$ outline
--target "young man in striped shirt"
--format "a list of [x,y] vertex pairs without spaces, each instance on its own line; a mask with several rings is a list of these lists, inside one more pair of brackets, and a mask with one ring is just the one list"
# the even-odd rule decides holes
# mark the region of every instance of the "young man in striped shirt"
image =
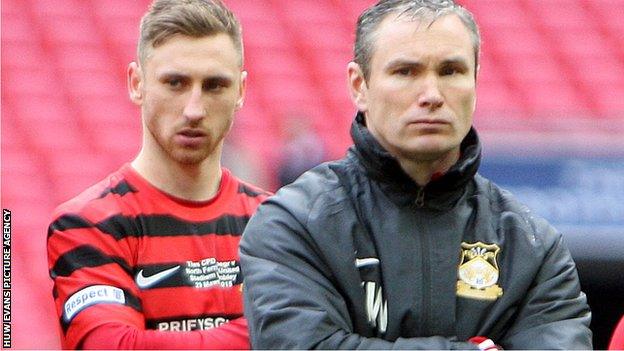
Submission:
[[232,13],[218,0],[156,0],[141,21],[137,61],[130,64],[127,72],[130,99],[141,108],[143,131],[142,148],[135,159],[56,210],[48,234],[48,254],[50,274],[54,282],[53,294],[60,321],[64,348],[183,349],[249,349],[246,321],[242,318],[241,277],[238,253],[239,239],[250,216],[269,194],[239,180],[220,164],[223,141],[231,127],[234,113],[242,106],[247,73],[243,69],[243,57],[240,25]]

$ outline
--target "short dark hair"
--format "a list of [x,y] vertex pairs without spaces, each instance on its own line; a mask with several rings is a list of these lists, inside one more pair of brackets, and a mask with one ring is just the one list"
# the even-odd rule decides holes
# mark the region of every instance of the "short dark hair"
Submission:
[[398,13],[397,17],[402,16],[411,16],[412,19],[423,20],[429,20],[431,24],[437,19],[443,16],[454,14],[458,16],[470,32],[471,37],[475,54],[475,69],[478,65],[478,61],[481,41],[479,30],[473,16],[468,10],[457,4],[452,0],[380,0],[378,3],[364,11],[360,16],[357,22],[355,43],[354,48],[354,62],[358,63],[362,70],[365,79],[368,79],[370,72],[370,62],[373,54],[375,41],[375,33],[378,28],[380,23],[391,13]]
[[157,47],[173,36],[179,34],[194,37],[201,37],[224,33],[232,39],[240,57],[240,66],[243,62],[243,50],[241,28],[240,23],[231,11],[219,0],[155,0],[141,20],[140,29],[140,36],[137,51],[139,62],[143,63],[149,54],[149,49]]

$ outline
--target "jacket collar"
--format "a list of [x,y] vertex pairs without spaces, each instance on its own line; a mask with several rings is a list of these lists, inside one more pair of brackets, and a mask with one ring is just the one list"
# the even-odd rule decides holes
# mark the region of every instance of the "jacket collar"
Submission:
[[479,167],[481,155],[481,145],[476,131],[473,126],[461,144],[461,156],[457,163],[453,166],[442,176],[429,182],[426,186],[422,187],[417,184],[405,173],[396,159],[380,145],[365,126],[364,116],[362,112],[358,112],[351,128],[351,135],[355,144],[351,150],[365,170],[368,176],[379,183],[383,191],[388,195],[390,199],[398,204],[405,205],[411,203],[416,203],[419,196],[424,196],[424,207],[443,208],[453,205],[458,198],[462,195],[466,186],[474,177]]

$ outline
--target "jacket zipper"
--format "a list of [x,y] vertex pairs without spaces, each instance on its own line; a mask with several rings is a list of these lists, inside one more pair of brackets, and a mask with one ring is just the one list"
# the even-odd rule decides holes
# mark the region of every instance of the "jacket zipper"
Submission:
[[420,187],[422,188],[419,188],[416,198],[415,203],[418,208],[420,208],[424,207],[425,189],[425,187]]
[[430,255],[431,251],[429,248],[429,233],[425,231],[422,237],[422,246],[421,250],[422,256],[423,281],[422,292],[422,326],[421,330],[424,335],[429,335],[431,328],[430,314],[431,306],[431,296],[430,292],[431,280]]
[[[429,335],[429,331],[431,330],[430,322],[431,307],[431,303],[430,284],[431,286],[430,255],[431,251],[429,248],[429,234],[425,229],[422,233],[420,252],[421,254],[422,273],[423,281],[422,279],[421,298],[421,306],[422,310],[421,319],[421,335]],[[416,208],[423,208],[425,204],[425,185],[418,190],[415,202]],[[427,227],[422,226],[423,229]]]

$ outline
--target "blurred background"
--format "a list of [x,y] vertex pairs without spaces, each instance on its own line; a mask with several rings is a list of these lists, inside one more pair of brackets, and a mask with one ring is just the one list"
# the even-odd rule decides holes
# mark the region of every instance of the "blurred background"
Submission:
[[[482,31],[481,68],[478,81],[478,104],[475,121],[485,147],[481,173],[508,189],[562,231],[579,266],[581,277],[594,311],[595,348],[605,348],[612,328],[624,309],[624,65],[624,0],[457,0],[474,13]],[[59,348],[58,320],[54,313],[45,247],[48,222],[53,209],[133,158],[140,147],[140,113],[128,100],[125,79],[127,64],[134,60],[139,21],[150,1],[146,0],[1,0],[1,53],[2,131],[1,135],[2,207],[13,211],[13,347],[33,349]],[[244,179],[272,191],[296,178],[303,170],[326,160],[340,158],[351,143],[348,130],[355,111],[346,89],[346,65],[350,61],[356,18],[374,0],[223,0],[241,19],[243,25],[246,67],[249,73],[247,98],[225,147],[224,164]]]

